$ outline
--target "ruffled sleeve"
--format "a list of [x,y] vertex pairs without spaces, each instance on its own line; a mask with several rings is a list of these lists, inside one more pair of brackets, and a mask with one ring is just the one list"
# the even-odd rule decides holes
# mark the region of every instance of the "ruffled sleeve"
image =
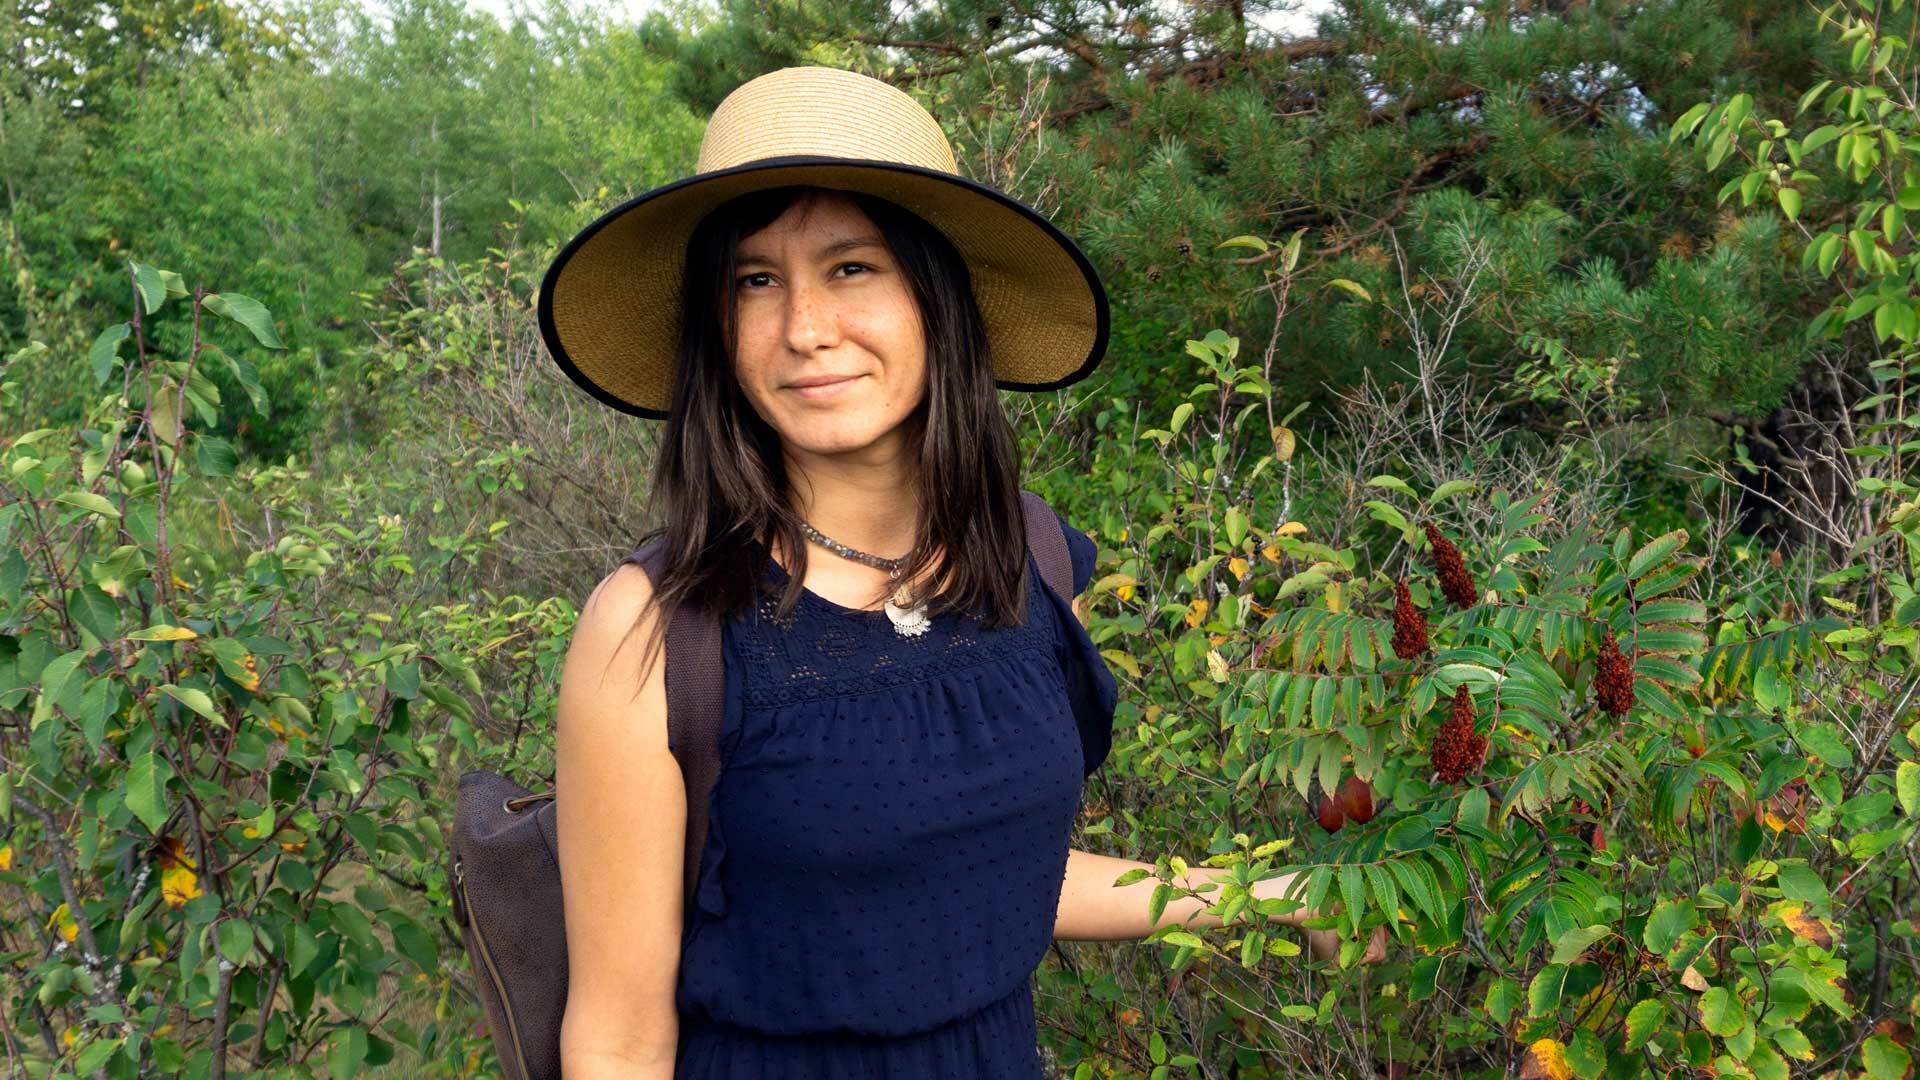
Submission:
[[[1056,621],[1061,631],[1059,645],[1062,668],[1082,742],[1084,771],[1088,776],[1105,760],[1110,749],[1117,694],[1117,684],[1103,657],[1071,608],[1071,599],[1055,596]],[[1070,554],[1074,597],[1084,593],[1092,581],[1098,547],[1092,539],[1060,518]]]

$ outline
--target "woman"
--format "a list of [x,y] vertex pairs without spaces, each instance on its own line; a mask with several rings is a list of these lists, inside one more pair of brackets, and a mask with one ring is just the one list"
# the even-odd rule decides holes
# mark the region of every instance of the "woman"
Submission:
[[[961,179],[937,123],[909,97],[877,81],[831,68],[789,68],[743,84],[714,113],[694,178],[648,193],[603,217],[563,249],[541,290],[541,326],[555,358],[581,386],[616,409],[669,421],[654,479],[671,567],[657,583],[629,562],[605,577],[585,603],[560,686],[557,801],[570,975],[561,1054],[566,1078],[1026,1080],[1041,1076],[1029,980],[1051,939],[1125,939],[1146,936],[1153,881],[1111,886],[1135,862],[1067,850],[1083,778],[1105,757],[1115,686],[1075,611],[1027,568],[1016,444],[994,388],[1050,389],[1084,378],[1104,351],[1107,307],[1097,278],[1072,241],[1011,197]],[[725,616],[724,774],[713,790],[694,906],[685,911],[680,878],[687,796],[666,739],[660,631],[678,603],[706,604]],[[1093,574],[1094,542],[1064,523],[1077,596]],[[1218,925],[1191,899],[1170,904],[1159,920]]]

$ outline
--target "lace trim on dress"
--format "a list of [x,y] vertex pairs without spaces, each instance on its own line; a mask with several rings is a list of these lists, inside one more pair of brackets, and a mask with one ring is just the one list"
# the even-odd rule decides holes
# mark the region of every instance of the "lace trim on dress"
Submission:
[[1049,616],[1038,572],[1029,555],[1026,620],[1022,625],[986,631],[978,618],[950,612],[934,616],[925,634],[900,636],[882,611],[844,608],[804,589],[794,609],[784,621],[773,618],[785,572],[769,559],[771,593],[763,593],[732,628],[736,655],[744,662],[742,704],[757,709],[819,699],[869,693],[978,665],[1022,651],[1054,650],[1058,631]]

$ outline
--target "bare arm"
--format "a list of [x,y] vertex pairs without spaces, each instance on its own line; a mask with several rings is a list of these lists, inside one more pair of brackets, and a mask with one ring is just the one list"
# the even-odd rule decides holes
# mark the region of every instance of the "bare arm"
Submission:
[[[1070,850],[1056,918],[1054,937],[1060,940],[1139,940],[1168,924],[1183,924],[1193,929],[1219,928],[1223,923],[1204,909],[1218,903],[1222,892],[1218,887],[1198,897],[1179,896],[1168,901],[1158,921],[1149,920],[1151,898],[1159,882],[1148,863],[1076,850]],[[1311,930],[1306,932],[1312,954],[1318,959],[1329,959],[1338,952],[1338,936],[1332,931]],[[1284,896],[1295,875],[1282,875],[1254,883],[1252,891],[1257,900]],[[1175,883],[1191,889],[1211,880],[1224,880],[1231,872],[1223,868],[1195,867]],[[1268,918],[1270,922],[1297,928],[1315,913],[1303,908]],[[1364,958],[1369,963],[1384,959],[1385,928],[1377,928]],[[1149,877],[1118,888],[1112,883],[1129,869],[1148,870]]]
[[644,570],[625,564],[603,579],[586,601],[563,667],[557,716],[556,808],[569,966],[568,997],[560,1036],[563,1080],[671,1080],[678,1038],[674,996],[679,964],[686,807],[683,777],[668,748],[663,658],[656,656],[643,682],[641,649],[652,632],[653,616],[627,636],[652,595]]

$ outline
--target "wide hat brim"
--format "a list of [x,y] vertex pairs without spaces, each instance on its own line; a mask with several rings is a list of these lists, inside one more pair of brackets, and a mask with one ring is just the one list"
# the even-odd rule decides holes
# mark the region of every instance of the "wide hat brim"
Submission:
[[1073,241],[1038,212],[994,187],[947,172],[894,161],[814,155],[783,155],[701,173],[649,190],[598,217],[563,246],[543,277],[537,307],[540,332],[553,360],[583,390],[617,411],[660,420],[668,417],[679,356],[681,289],[687,243],[695,227],[715,206],[752,191],[797,184],[878,195],[924,218],[952,242],[969,267],[973,293],[985,323],[997,387],[1028,392],[1063,388],[1087,376],[1103,357],[1110,329],[1107,295],[1091,263]]

